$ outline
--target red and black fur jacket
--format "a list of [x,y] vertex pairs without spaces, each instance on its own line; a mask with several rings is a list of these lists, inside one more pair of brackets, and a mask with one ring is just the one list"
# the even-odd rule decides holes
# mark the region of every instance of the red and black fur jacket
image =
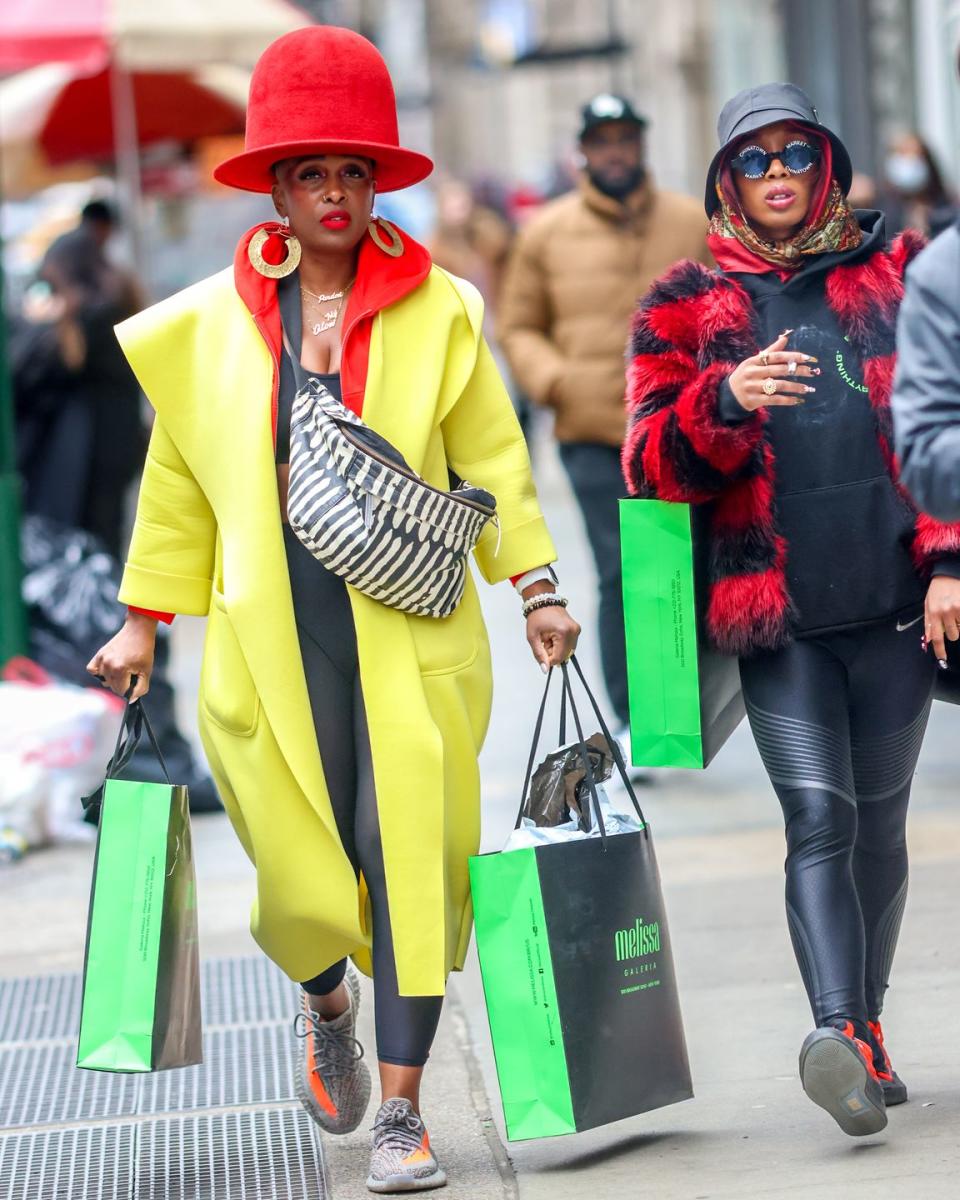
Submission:
[[[768,416],[763,408],[738,425],[725,424],[718,415],[718,387],[743,359],[759,353],[751,299],[737,281],[690,261],[678,264],[652,286],[635,315],[628,352],[627,397],[629,428],[623,451],[623,469],[631,495],[677,502],[711,503],[710,597],[706,623],[710,637],[721,651],[739,655],[781,647],[790,642],[793,612],[785,571],[787,546],[777,527],[774,498],[775,459],[763,429]],[[895,239],[890,247],[854,264],[835,266],[826,277],[826,299],[861,360],[881,449],[892,477],[899,487],[899,470],[893,448],[890,403],[895,363],[895,332],[906,266],[923,245],[921,236],[909,232]],[[960,524],[944,524],[918,511],[912,548],[915,566],[926,577],[937,558],[960,551]]]

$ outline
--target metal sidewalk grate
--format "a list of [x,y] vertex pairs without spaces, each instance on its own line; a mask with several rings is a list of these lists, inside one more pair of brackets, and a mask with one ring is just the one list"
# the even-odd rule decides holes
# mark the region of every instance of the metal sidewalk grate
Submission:
[[294,1109],[167,1118],[144,1123],[34,1132],[17,1136],[0,1136],[0,1200],[325,1200],[327,1193],[319,1141],[311,1121],[300,1108]]
[[0,1129],[97,1120],[132,1116],[293,1101],[294,1040],[290,1021],[280,1025],[262,1025],[215,1030],[204,1035],[204,1063],[196,1067],[153,1074],[127,1075],[76,1070],[74,1042],[0,1047]]
[[254,1024],[258,1022],[292,1021],[299,1009],[299,989],[266,957],[254,958],[230,958],[205,961],[202,965],[203,1014],[206,1027]]
[[134,1146],[134,1127],[128,1125],[46,1131],[0,1138],[0,1200],[130,1200],[133,1195]]
[[75,1064],[81,982],[78,974],[0,981],[0,1200],[323,1200],[327,1196],[321,1146],[316,1128],[294,1099],[295,1040],[291,1026],[298,1004],[297,989],[266,959],[238,958],[204,962],[202,981],[205,1029],[203,1066],[142,1076],[77,1070]]
[[323,1200],[327,1194],[318,1138],[310,1118],[301,1109],[189,1117],[151,1122],[140,1127],[135,1200]]
[[80,998],[80,976],[71,974],[50,976],[0,980],[0,1043],[62,1039],[77,1035]]
[[291,1021],[286,1021],[281,1025],[242,1027],[209,1032],[204,1039],[204,1063],[197,1067],[140,1076],[142,1088],[137,1110],[140,1114],[165,1113],[232,1106],[290,1102],[295,1099],[293,1072],[294,1062],[294,1038]]
[[76,1070],[76,1046],[71,1042],[0,1047],[0,1129],[80,1121],[91,1122],[133,1115],[140,1081],[136,1076]]
[[[298,989],[267,958],[228,958],[204,961],[201,972],[204,1025],[209,1028],[293,1019],[298,1009]],[[81,978],[79,974],[0,980],[0,1043],[71,1039],[77,1036],[81,998]]]

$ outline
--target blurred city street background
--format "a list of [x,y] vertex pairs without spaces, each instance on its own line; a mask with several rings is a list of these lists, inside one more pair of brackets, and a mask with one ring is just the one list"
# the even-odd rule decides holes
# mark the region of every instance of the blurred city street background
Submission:
[[[953,0],[709,0],[313,0],[295,5],[284,0],[75,0],[76,30],[54,46],[41,20],[33,40],[11,33],[26,0],[0,14],[0,185],[6,334],[0,336],[0,980],[77,972],[82,965],[93,843],[77,797],[97,784],[117,729],[118,709],[85,683],[83,667],[103,628],[123,620],[115,598],[119,555],[130,520],[148,413],[139,400],[133,431],[101,414],[104,448],[60,428],[55,447],[46,417],[81,401],[56,373],[39,382],[28,369],[55,345],[69,357],[71,330],[38,280],[52,242],[76,227],[82,207],[102,199],[121,216],[106,249],[128,312],[228,266],[241,231],[272,214],[268,198],[232,192],[213,183],[210,167],[241,147],[248,71],[271,38],[311,20],[347,25],[369,35],[385,54],[397,85],[403,141],[437,160],[431,181],[378,201],[378,210],[430,245],[438,261],[480,286],[492,311],[511,238],[546,203],[576,186],[578,111],[587,98],[608,90],[627,96],[650,118],[646,155],[658,186],[700,197],[720,103],[743,86],[786,77],[805,87],[852,151],[859,204],[888,209],[893,227],[930,220],[934,205],[917,204],[886,176],[890,149],[917,135],[943,178],[941,205],[954,213],[960,168],[960,87],[955,80],[960,8]],[[706,773],[659,772],[640,794],[656,837],[670,918],[697,1099],[589,1134],[538,1143],[506,1145],[475,953],[453,985],[426,1091],[426,1114],[457,1200],[652,1197],[663,1200],[805,1197],[945,1198],[956,1195],[960,1109],[960,953],[953,920],[960,897],[959,713],[937,705],[920,762],[910,817],[911,891],[884,1026],[912,1098],[880,1136],[851,1143],[801,1094],[795,1060],[810,1018],[791,950],[783,910],[783,832],[780,811],[744,724]],[[200,806],[195,823],[202,953],[207,960],[257,953],[246,927],[254,877],[211,791],[193,726],[203,621],[179,617],[166,641],[155,696],[180,778],[188,779]],[[484,849],[500,847],[514,818],[542,680],[526,648],[516,596],[505,586],[481,591],[494,649],[496,703],[482,763]],[[587,540],[543,410],[532,410],[515,388],[572,610],[585,627],[581,656],[592,680],[601,680],[595,633],[595,576]],[[361,1196],[367,1131],[321,1142],[333,1196]],[[112,482],[112,497],[77,507],[74,521],[57,523],[33,504],[66,487],[77,464]],[[0,1044],[0,1101],[17,1082],[12,1051]],[[0,1127],[0,1197],[21,1200],[4,1171]],[[190,1199],[230,1195],[221,1184]],[[69,1200],[114,1193],[80,1189]]]

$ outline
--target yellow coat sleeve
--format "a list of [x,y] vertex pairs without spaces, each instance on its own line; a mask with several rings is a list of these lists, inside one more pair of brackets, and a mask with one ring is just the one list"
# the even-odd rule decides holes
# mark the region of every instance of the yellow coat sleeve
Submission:
[[476,548],[476,558],[483,577],[490,583],[499,582],[556,560],[556,551],[539,506],[526,443],[509,396],[487,343],[480,337],[476,362],[464,389],[441,424],[448,463],[458,475],[470,483],[490,491],[496,497],[500,531],[488,524]]
[[119,596],[122,603],[151,610],[189,615],[206,615],[209,609],[213,576],[217,528],[214,515],[204,494],[158,417],[154,424],[140,490],[137,515]]

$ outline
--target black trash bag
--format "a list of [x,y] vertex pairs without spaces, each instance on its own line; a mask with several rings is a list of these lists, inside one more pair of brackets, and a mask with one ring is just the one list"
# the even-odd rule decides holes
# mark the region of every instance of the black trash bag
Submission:
[[[84,668],[99,648],[117,632],[126,617],[126,607],[117,600],[122,572],[120,563],[106,551],[98,539],[87,532],[63,526],[47,518],[31,515],[22,522],[21,549],[24,571],[22,595],[27,608],[31,658],[59,680],[81,686],[100,686]],[[169,630],[159,625],[155,661],[150,690],[150,718],[172,777],[189,788],[192,812],[218,811],[222,808],[209,772],[195,757],[192,748],[176,724],[173,688],[168,681],[169,653]],[[132,766],[136,777],[146,782],[164,782],[155,758],[147,748],[136,752]]]
[[84,687],[95,683],[84,668],[92,656],[122,626],[127,609],[117,599],[122,571],[120,565],[93,535],[37,515],[27,515],[22,522],[21,550],[24,572],[22,595],[28,611],[32,655],[44,668],[64,680]]

